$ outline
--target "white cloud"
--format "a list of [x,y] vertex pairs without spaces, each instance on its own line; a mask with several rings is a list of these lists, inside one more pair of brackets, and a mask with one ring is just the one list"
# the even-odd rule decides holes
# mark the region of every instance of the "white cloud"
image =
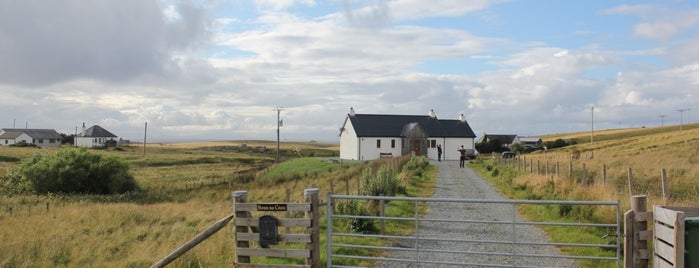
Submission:
[[[127,139],[142,137],[144,122],[148,122],[151,139],[275,139],[276,106],[284,106],[282,139],[310,139],[336,141],[338,128],[349,106],[361,113],[424,114],[434,108],[439,118],[455,118],[463,112],[477,133],[490,132],[537,134],[577,130],[588,126],[590,104],[598,107],[600,126],[624,121],[631,125],[646,124],[660,113],[697,105],[696,90],[699,83],[699,43],[690,32],[696,24],[693,19],[653,19],[648,15],[658,11],[654,6],[624,6],[605,11],[607,15],[632,14],[642,18],[635,30],[638,37],[672,40],[671,45],[604,43],[566,45],[564,41],[526,40],[526,35],[515,38],[494,31],[485,37],[471,33],[469,27],[439,27],[422,23],[421,18],[461,19],[463,15],[478,17],[485,12],[496,17],[502,15],[493,7],[501,1],[380,1],[376,2],[350,1],[315,17],[293,11],[317,5],[312,1],[262,1],[253,3],[250,18],[226,17],[210,18],[216,9],[182,2],[172,6],[146,1],[115,7],[115,14],[88,3],[86,11],[76,11],[74,5],[52,6],[54,14],[45,14],[14,2],[0,5],[0,59],[0,70],[11,71],[0,74],[0,116],[4,122],[35,122],[39,126],[73,132],[74,125],[99,123]],[[56,22],[55,33],[45,32],[24,36],[38,27],[21,28],[12,23],[29,21],[6,10],[14,10],[26,16],[47,16],[42,22]],[[423,65],[444,62],[472,67],[481,71],[464,74],[454,71],[447,75],[423,70]],[[624,72],[619,76],[590,77],[589,72]],[[122,15],[133,20],[111,21],[106,14]],[[669,10],[680,17],[693,13],[689,10]],[[666,36],[661,36],[656,27],[667,22]],[[79,25],[97,15],[93,25]],[[66,22],[57,21],[68,15],[74,17]],[[47,58],[39,62],[32,53]],[[36,68],[36,62],[47,63]]]
[[675,36],[682,32],[697,28],[699,25],[699,9],[671,9],[648,5],[624,5],[617,7],[602,11],[603,14],[629,14],[637,16],[645,21],[635,25],[633,29],[634,36],[642,38],[664,40]]

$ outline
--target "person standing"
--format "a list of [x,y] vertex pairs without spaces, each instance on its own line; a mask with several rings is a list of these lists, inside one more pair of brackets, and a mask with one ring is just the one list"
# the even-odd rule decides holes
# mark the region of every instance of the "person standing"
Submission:
[[438,161],[441,162],[442,150],[441,145],[437,145]]
[[461,146],[458,150],[460,154],[460,159],[459,166],[460,168],[464,168],[465,166],[466,154],[466,150],[462,144]]

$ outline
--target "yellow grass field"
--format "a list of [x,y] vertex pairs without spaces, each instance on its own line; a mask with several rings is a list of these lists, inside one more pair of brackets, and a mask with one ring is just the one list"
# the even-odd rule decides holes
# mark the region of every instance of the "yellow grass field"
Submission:
[[[535,165],[539,164],[542,169],[549,163],[549,176],[531,174],[520,177],[518,181],[527,181],[536,185],[543,185],[555,172],[555,166],[559,165],[560,175],[567,175],[569,165],[572,164],[577,172],[585,166],[586,172],[593,178],[594,184],[583,185],[559,179],[557,187],[561,187],[563,191],[574,191],[578,196],[598,200],[621,200],[627,207],[631,194],[636,195],[644,194],[648,196],[648,204],[699,207],[699,163],[699,124],[686,125],[681,132],[677,126],[658,128],[621,129],[595,132],[594,140],[590,143],[590,133],[580,133],[544,136],[544,141],[552,141],[556,139],[571,139],[580,140],[579,144],[552,150],[537,152],[520,156]],[[667,200],[663,199],[661,173],[662,169],[666,171],[669,194]],[[633,187],[629,190],[629,169],[633,180]],[[571,159],[575,153],[579,153],[579,159]],[[603,176],[606,167],[606,181]]]

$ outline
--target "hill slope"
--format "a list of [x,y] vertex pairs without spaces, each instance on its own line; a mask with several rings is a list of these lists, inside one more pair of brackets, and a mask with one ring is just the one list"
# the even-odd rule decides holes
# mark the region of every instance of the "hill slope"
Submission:
[[[699,206],[699,201],[694,197],[699,196],[699,124],[684,125],[682,130],[677,126],[631,129],[608,130],[595,132],[593,142],[590,141],[590,132],[542,136],[543,141],[552,141],[559,138],[576,140],[578,144],[545,152],[541,151],[522,156],[543,164],[550,161],[551,170],[558,164],[563,171],[571,163],[577,169],[581,169],[583,164],[601,194],[610,199],[628,200],[628,194],[648,194],[650,201],[662,198],[661,169],[666,171],[670,193],[668,205]],[[634,180],[633,190],[628,189],[629,168]],[[580,159],[571,159],[578,153]],[[602,175],[606,168],[606,178]]]

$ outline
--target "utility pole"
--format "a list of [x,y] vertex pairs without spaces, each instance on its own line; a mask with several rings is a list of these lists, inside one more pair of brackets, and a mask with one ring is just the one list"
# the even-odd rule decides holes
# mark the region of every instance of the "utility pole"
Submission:
[[592,143],[594,140],[594,106],[590,106],[591,112],[591,131],[590,142]]
[[[590,106],[591,112],[591,134],[590,139],[591,147],[594,141],[594,106]],[[591,158],[594,158],[594,148],[591,148]]]
[[678,111],[681,113],[680,122],[680,129],[682,132],[683,128],[683,113],[686,111],[690,110],[689,108],[686,108],[677,110]]
[[283,123],[280,119],[280,113],[283,109],[283,107],[276,107],[275,109],[277,113],[277,145],[276,162],[277,164],[280,163],[280,128],[283,124]]
[[143,154],[146,155],[147,138],[147,120],[144,125],[144,135]]
[[659,115],[659,116],[661,119],[661,127],[665,126],[664,125],[664,118],[667,116],[665,115]]

